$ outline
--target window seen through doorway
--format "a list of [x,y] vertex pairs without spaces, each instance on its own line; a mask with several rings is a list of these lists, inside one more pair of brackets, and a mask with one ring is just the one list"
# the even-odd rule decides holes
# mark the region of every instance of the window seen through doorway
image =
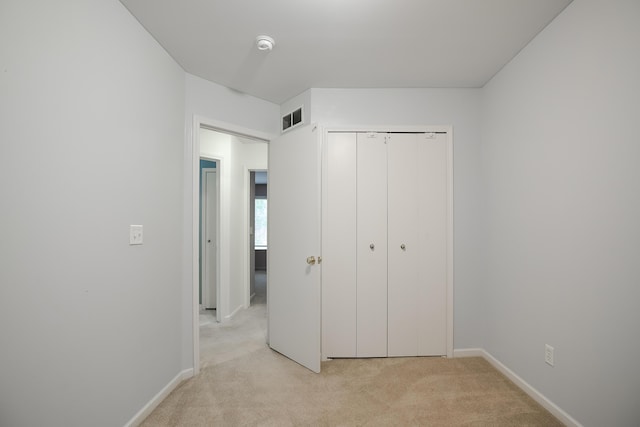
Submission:
[[256,249],[267,249],[267,199],[255,199],[255,245]]

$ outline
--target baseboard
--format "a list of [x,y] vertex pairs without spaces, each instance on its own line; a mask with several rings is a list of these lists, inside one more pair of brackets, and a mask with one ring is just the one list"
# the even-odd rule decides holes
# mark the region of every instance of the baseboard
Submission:
[[183,381],[193,376],[193,367],[182,371],[177,375],[144,406],[124,427],[135,427],[141,424],[162,401]]
[[529,396],[551,413],[563,423],[568,426],[575,427],[583,427],[580,423],[546,397],[496,358],[485,350],[481,348],[470,348],[466,349],[454,349],[454,357],[482,357],[490,363],[495,368],[508,378]]
[[241,305],[234,310],[229,315],[225,316],[225,321],[232,319],[239,311],[243,309],[243,306]]
[[465,349],[454,349],[453,356],[454,358],[463,357],[481,357],[485,358],[488,354],[484,349],[480,348],[469,348]]

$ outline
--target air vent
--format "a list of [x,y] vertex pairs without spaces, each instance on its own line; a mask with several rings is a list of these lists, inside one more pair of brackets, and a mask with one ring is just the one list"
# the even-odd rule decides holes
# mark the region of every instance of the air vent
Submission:
[[287,131],[303,123],[302,106],[292,112],[287,114],[282,117],[282,132]]

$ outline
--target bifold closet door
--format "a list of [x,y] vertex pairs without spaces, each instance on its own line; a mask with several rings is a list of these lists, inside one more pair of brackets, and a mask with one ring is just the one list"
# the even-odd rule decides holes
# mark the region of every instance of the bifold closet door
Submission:
[[420,283],[418,301],[424,301],[418,311],[418,322],[421,326],[418,336],[418,355],[424,356],[447,355],[447,245],[448,213],[447,192],[447,140],[445,134],[428,133],[420,135],[419,152],[419,184],[422,195],[419,199],[420,222],[418,228],[421,250],[419,276]]
[[446,140],[444,135],[430,134],[393,134],[389,137],[388,150],[389,251],[388,298],[388,356],[422,356],[446,354],[446,232],[447,228],[446,177]]
[[420,282],[418,270],[420,262],[420,252],[418,234],[420,188],[418,184],[419,152],[417,134],[393,134],[388,137],[388,237],[389,243],[388,270],[388,356],[418,356],[418,332],[420,328],[418,313],[421,303],[418,299]]
[[386,133],[357,133],[357,139],[357,253],[357,303],[356,307],[357,317],[357,357],[387,357],[387,154]]
[[329,133],[324,147],[323,176],[323,224],[322,251],[323,255],[322,270],[322,333],[323,339],[322,352],[325,357],[356,357],[356,268],[357,264],[356,249],[356,133]]
[[447,143],[445,134],[357,133],[329,133],[324,149],[323,178],[322,349],[324,357],[369,357],[446,355],[447,265]]

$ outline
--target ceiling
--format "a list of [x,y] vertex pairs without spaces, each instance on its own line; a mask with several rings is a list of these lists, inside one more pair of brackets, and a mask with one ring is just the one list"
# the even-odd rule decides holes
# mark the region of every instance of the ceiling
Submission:
[[[569,4],[572,0],[120,0],[125,6],[187,72],[238,91],[280,104],[310,88],[481,87]],[[259,51],[255,44],[256,37],[263,34],[273,37],[277,43],[271,52]]]

